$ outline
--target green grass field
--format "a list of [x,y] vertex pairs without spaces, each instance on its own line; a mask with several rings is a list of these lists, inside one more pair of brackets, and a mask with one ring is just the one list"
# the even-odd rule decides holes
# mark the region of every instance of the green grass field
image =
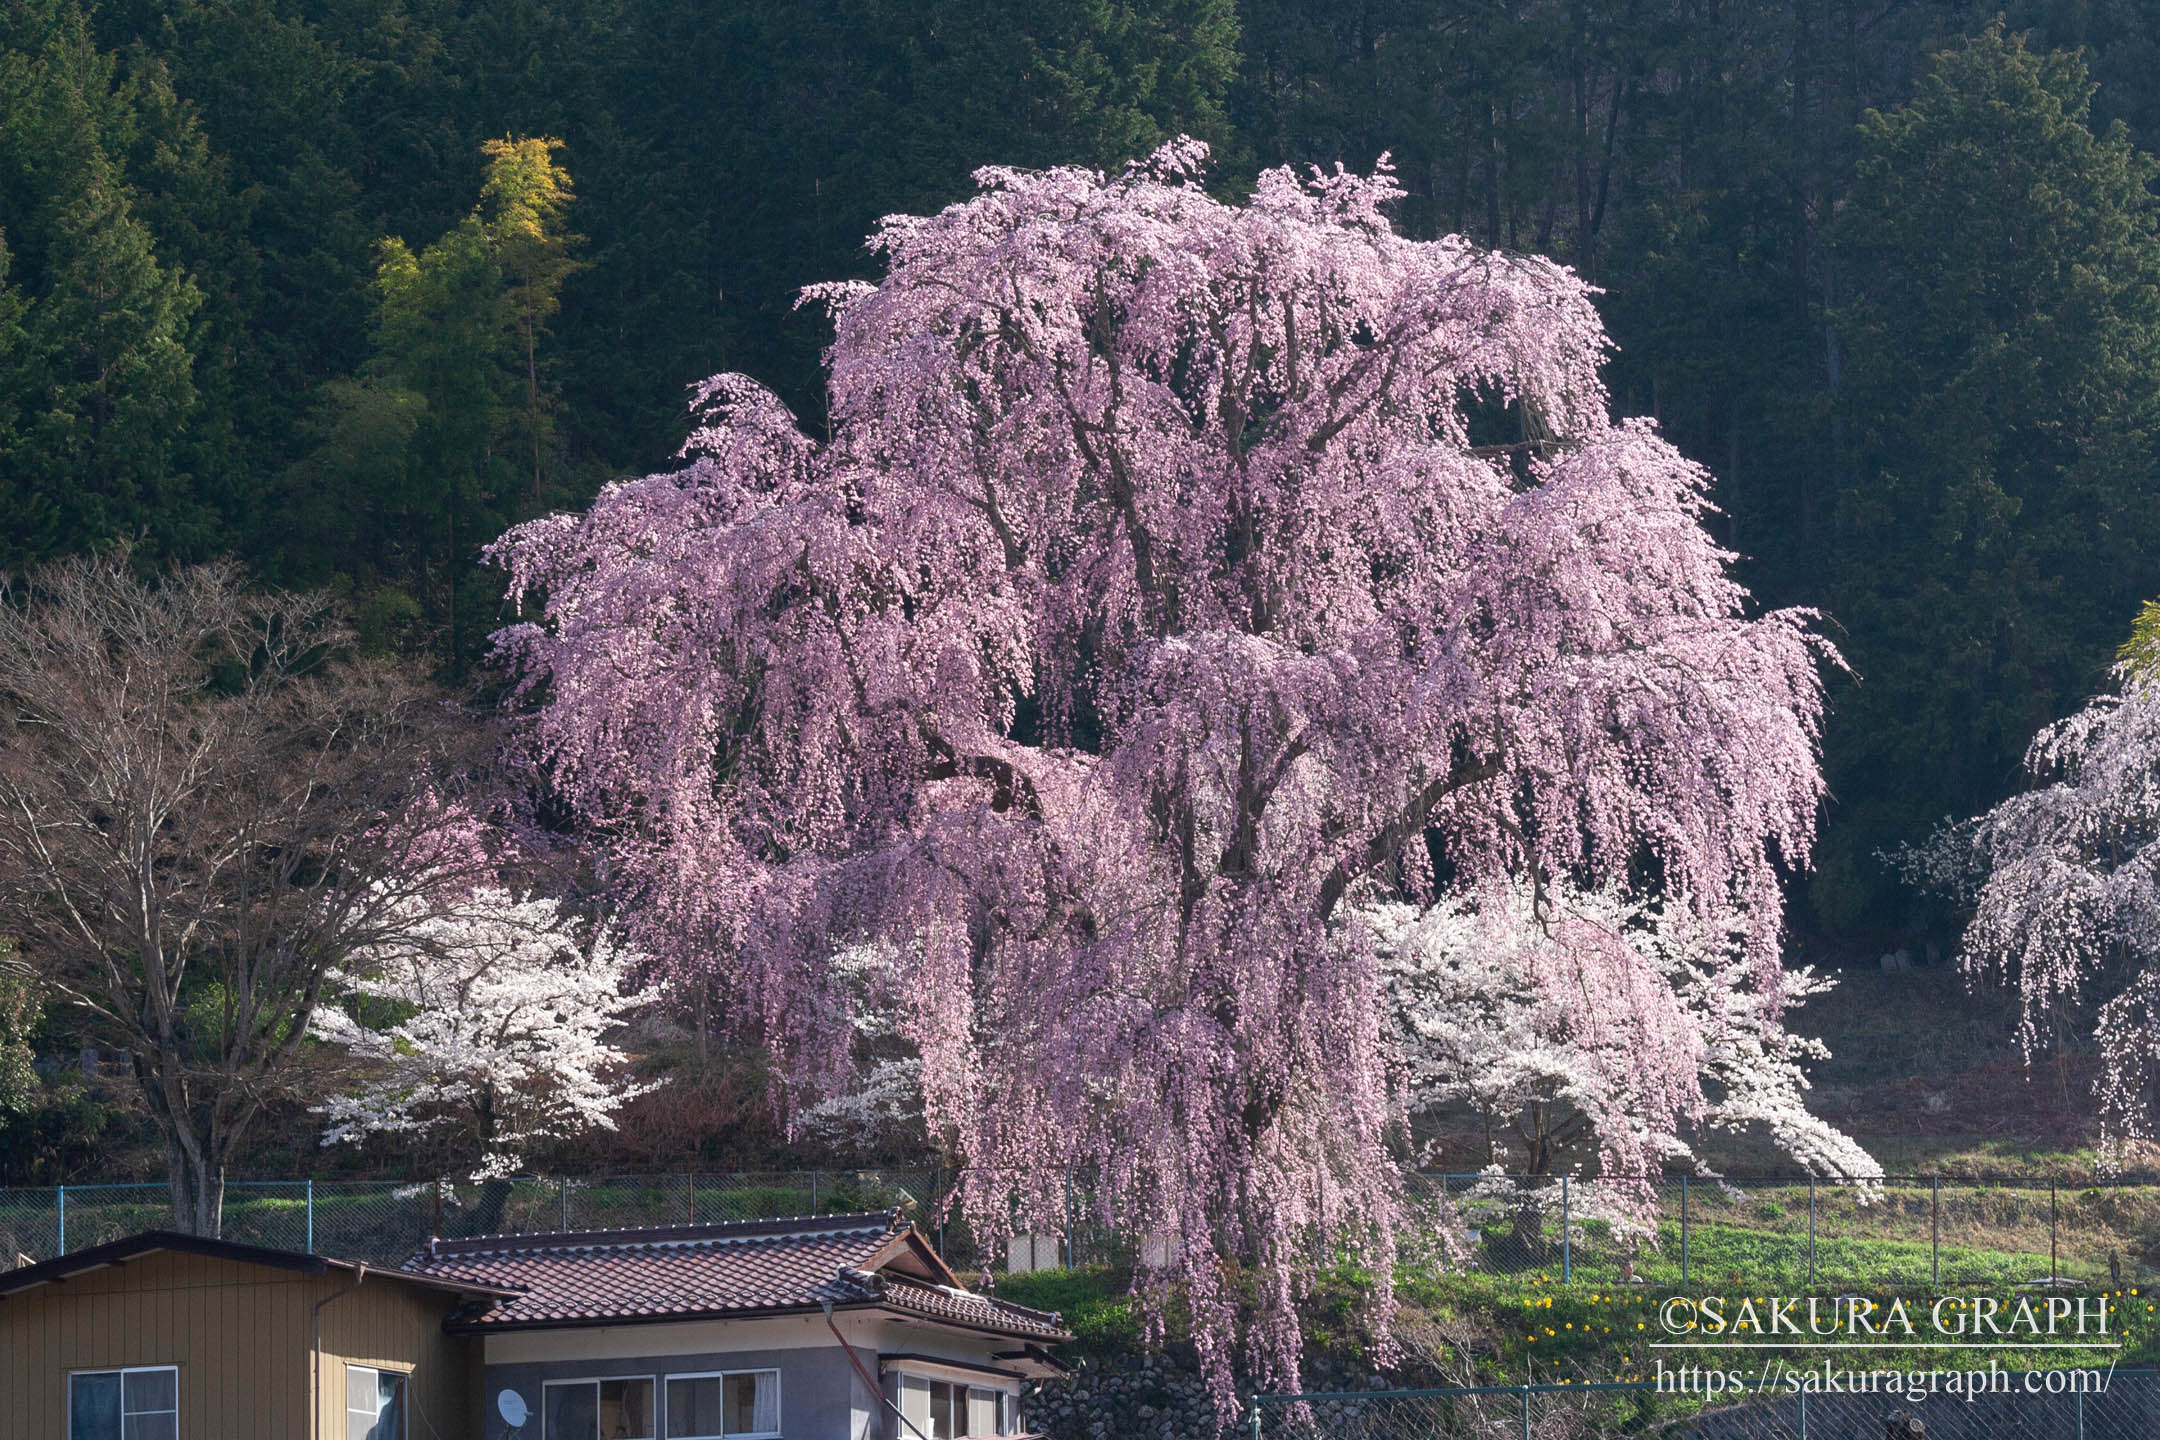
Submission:
[[[1809,1283],[1793,1263],[1791,1235],[1712,1223],[1692,1230],[1689,1285],[1680,1287],[1677,1256],[1664,1254],[1638,1269],[1637,1283],[1622,1284],[1616,1267],[1579,1267],[1565,1284],[1558,1268],[1501,1270],[1407,1263],[1395,1278],[1405,1326],[1448,1337],[1462,1372],[1486,1382],[1628,1380],[1648,1374],[1660,1353],[1651,1342],[1672,1339],[1659,1328],[1659,1306],[1672,1295],[1744,1297],[1858,1295],[1883,1307],[1902,1296],[1919,1329],[1928,1330],[1927,1309],[1939,1295],[1955,1297],[1945,1316],[1955,1321],[1959,1302],[1989,1296],[2011,1314],[2020,1298],[2044,1305],[2047,1257],[1960,1244],[1940,1248],[1945,1281],[1939,1289],[1928,1282],[1930,1251],[1907,1241],[1858,1237],[1818,1240],[1818,1262],[1848,1275],[1873,1273],[1874,1283]],[[2114,1290],[2096,1283],[2060,1293],[2108,1296],[2121,1348],[1869,1351],[1868,1365],[1968,1368],[1992,1358],[2009,1368],[2118,1363],[2126,1367],[2160,1364],[2160,1304],[2142,1284]],[[1143,1309],[1130,1292],[1130,1271],[1101,1266],[1001,1277],[997,1293],[1006,1299],[1063,1312],[1085,1351],[1132,1351],[1143,1344]],[[1329,1275],[1307,1306],[1306,1331],[1315,1346],[1361,1358],[1369,1341],[1358,1320],[1367,1280],[1352,1270]],[[1668,1363],[1702,1363],[1700,1352],[1667,1350]],[[1167,1338],[1179,1340],[1177,1316],[1170,1315]],[[1677,1247],[1677,1235],[1666,1235],[1666,1251]]]

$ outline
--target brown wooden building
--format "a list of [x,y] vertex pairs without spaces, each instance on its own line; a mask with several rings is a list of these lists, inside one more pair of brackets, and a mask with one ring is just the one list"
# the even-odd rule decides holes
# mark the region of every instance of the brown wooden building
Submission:
[[630,1230],[432,1240],[399,1270],[158,1231],[0,1274],[0,1440],[656,1440],[661,1435],[699,1440],[942,1440],[1027,1436],[1023,1382],[1067,1373],[1049,1348],[1072,1338],[1061,1317],[968,1289],[902,1211],[884,1211]]
[[152,1232],[0,1275],[0,1440],[177,1440],[397,1440],[478,1435],[477,1340],[447,1333],[444,1322],[466,1306],[487,1304],[513,1293],[486,1285],[166,1232]]

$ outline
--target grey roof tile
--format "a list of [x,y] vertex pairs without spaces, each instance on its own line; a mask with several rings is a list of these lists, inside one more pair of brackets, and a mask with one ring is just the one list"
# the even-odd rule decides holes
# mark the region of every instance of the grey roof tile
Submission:
[[815,1309],[825,1302],[852,1309],[873,1306],[978,1330],[1055,1341],[1068,1338],[1059,1317],[887,1268],[903,1252],[938,1275],[951,1277],[901,1211],[648,1229],[493,1236],[434,1241],[402,1267],[415,1275],[521,1291],[520,1295],[457,1321],[458,1328],[482,1331],[762,1314]]

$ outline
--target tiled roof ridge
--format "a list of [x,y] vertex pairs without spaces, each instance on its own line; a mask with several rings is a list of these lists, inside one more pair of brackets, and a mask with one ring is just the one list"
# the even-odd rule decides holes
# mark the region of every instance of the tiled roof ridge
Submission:
[[703,1245],[850,1234],[885,1235],[905,1230],[910,1223],[901,1208],[891,1210],[684,1225],[578,1231],[498,1234],[450,1239],[431,1237],[423,1251],[406,1262],[407,1269],[435,1260],[456,1257]]
[[[886,1272],[871,1273],[843,1266],[838,1277],[863,1286],[880,1301],[947,1318],[971,1319],[1004,1318],[1052,1332],[1066,1332],[1062,1312],[1021,1305],[989,1293]],[[958,1308],[953,1312],[928,1297],[943,1297]],[[988,1313],[984,1317],[965,1313],[977,1306]]]
[[982,1303],[998,1310],[1062,1322],[1062,1312],[1024,1305],[1002,1298],[991,1292],[925,1281],[908,1276],[881,1274],[875,1277],[882,1287],[896,1282],[901,1286],[941,1293],[962,1301]]

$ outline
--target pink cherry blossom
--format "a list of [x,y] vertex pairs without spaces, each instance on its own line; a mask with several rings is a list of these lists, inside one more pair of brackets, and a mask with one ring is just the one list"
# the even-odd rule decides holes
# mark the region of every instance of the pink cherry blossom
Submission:
[[739,375],[701,385],[688,468],[611,485],[586,514],[525,524],[494,550],[536,618],[498,637],[530,700],[534,753],[609,856],[638,948],[725,990],[800,1102],[849,1088],[862,974],[833,957],[874,942],[892,957],[875,991],[920,1059],[926,1124],[966,1162],[960,1203],[979,1234],[1063,1225],[1065,1166],[1090,1176],[1090,1219],[1169,1239],[1167,1282],[1182,1283],[1203,1361],[1228,1412],[1233,1363],[1269,1384],[1295,1386],[1300,1349],[1294,1307],[1324,1252],[1346,1245],[1380,1278],[1371,1319],[1384,1330],[1401,1204],[1390,1144],[1403,1115],[1374,944],[1344,902],[1564,874],[1595,886],[1655,876],[1671,906],[1738,923],[1775,1006],[1781,867],[1806,863],[1818,799],[1819,644],[1799,611],[1755,614],[1702,525],[1708,479],[1642,422],[1614,423],[1598,373],[1607,344],[1585,284],[1552,262],[1394,234],[1389,175],[1269,173],[1235,206],[1200,188],[1203,147],[1183,140],[1127,173],[982,171],[978,197],[930,217],[891,217],[873,239],[887,278],[808,294],[834,313],[829,437],[809,438],[773,395]]

